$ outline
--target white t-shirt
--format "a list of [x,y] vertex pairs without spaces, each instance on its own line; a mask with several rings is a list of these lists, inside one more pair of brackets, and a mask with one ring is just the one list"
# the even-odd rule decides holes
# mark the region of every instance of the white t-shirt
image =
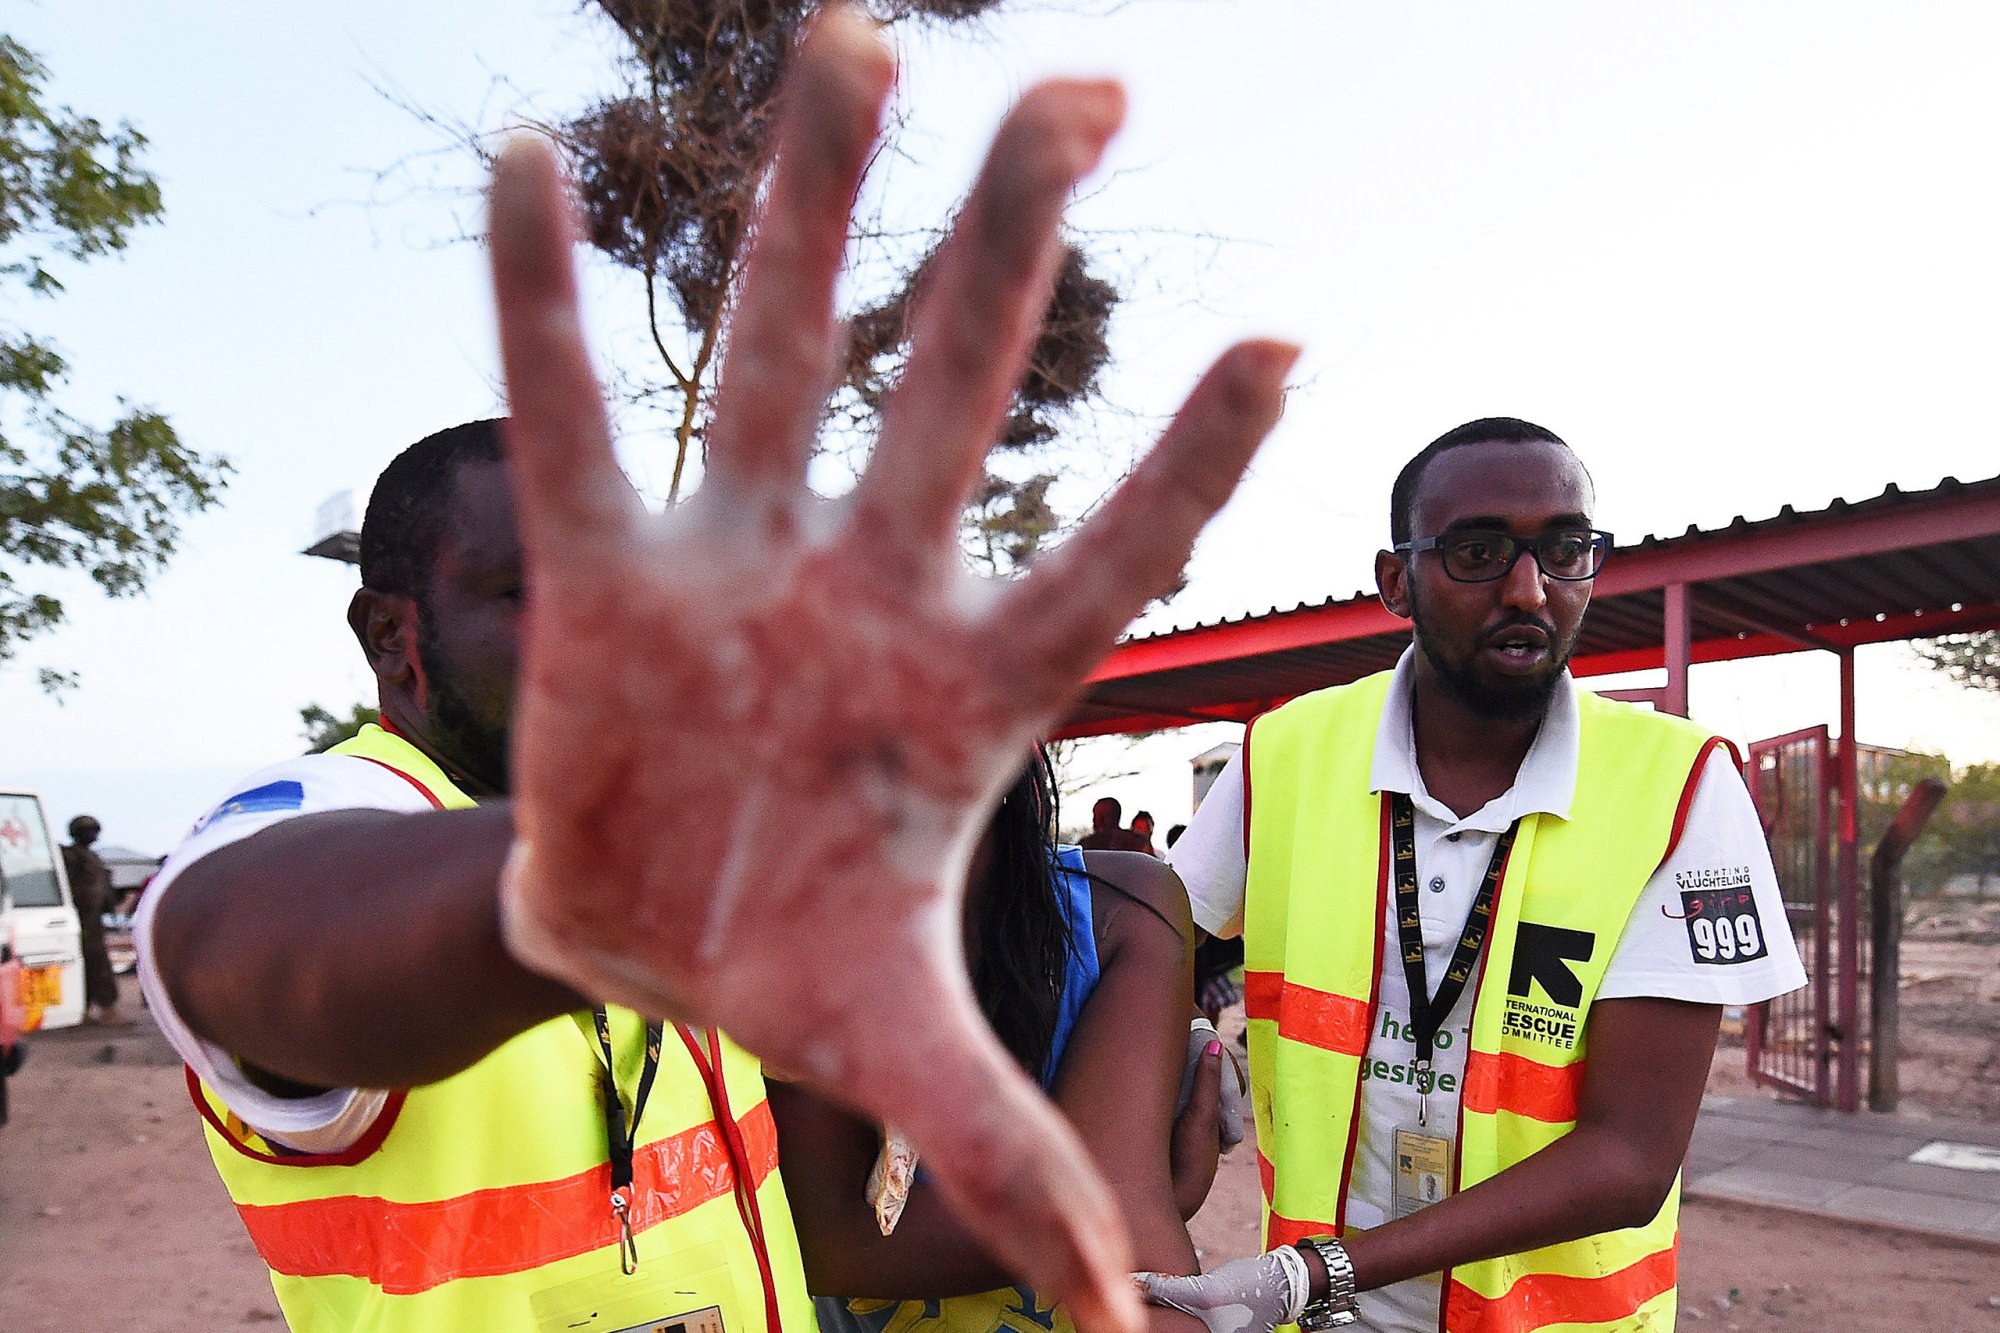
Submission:
[[[1607,966],[1597,998],[1665,998],[1708,1004],[1749,1004],[1791,991],[1805,982],[1756,810],[1726,750],[1717,750],[1704,767],[1679,843],[1647,884]],[[1396,670],[1377,732],[1370,774],[1371,790],[1405,792],[1412,800],[1427,984],[1434,993],[1447,966],[1500,835],[1519,817],[1539,812],[1567,818],[1575,788],[1580,723],[1573,682],[1565,678],[1509,790],[1463,820],[1426,792],[1416,761],[1410,709],[1413,658],[1407,651]],[[1411,1006],[1393,911],[1384,913],[1379,1004],[1364,1061],[1359,1132],[1347,1206],[1347,1222],[1366,1229],[1392,1218],[1394,1132],[1417,1124]],[[1168,858],[1187,887],[1196,923],[1219,937],[1240,934],[1247,873],[1244,836],[1244,776],[1240,751],[1226,766]],[[1439,1032],[1432,1068],[1437,1081],[1424,1132],[1449,1140],[1455,1129],[1478,970]],[[1434,1274],[1364,1294],[1362,1327],[1390,1333],[1432,1333],[1438,1325],[1439,1277]],[[1734,915],[1742,930],[1697,932],[1684,907],[1683,891],[1748,888],[1754,910]]]
[[158,908],[183,870],[203,857],[284,820],[308,814],[347,809],[373,809],[413,813],[433,808],[424,794],[402,776],[372,761],[346,755],[306,755],[266,768],[237,783],[232,793],[203,818],[164,862],[144,896],[132,927],[140,985],[157,1024],[177,1053],[240,1119],[270,1140],[304,1152],[333,1154],[360,1140],[387,1101],[385,1090],[337,1089],[304,1098],[279,1097],[255,1086],[245,1078],[232,1054],[194,1034],[178,1014],[152,961],[152,931]]

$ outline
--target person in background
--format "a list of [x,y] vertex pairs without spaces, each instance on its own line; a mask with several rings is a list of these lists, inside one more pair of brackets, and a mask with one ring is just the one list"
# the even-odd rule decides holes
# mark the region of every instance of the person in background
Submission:
[[1155,847],[1153,839],[1155,824],[1153,815],[1148,811],[1141,810],[1134,815],[1129,831],[1144,844],[1138,849],[1150,856],[1158,857],[1159,853]]
[[[1040,749],[1002,802],[976,852],[964,919],[965,949],[982,1010],[1022,1069],[1036,1078],[1079,1132],[1120,1202],[1141,1263],[1192,1273],[1196,1262],[1184,1222],[1200,1207],[1216,1169],[1223,1052],[1210,1035],[1196,1051],[1191,1100],[1176,1120],[1189,1049],[1192,927],[1180,883],[1161,862],[1129,852],[1090,852],[1055,845],[1056,797],[1045,755]],[[920,1171],[888,1235],[863,1202],[881,1137],[873,1126],[806,1090],[774,1082],[771,1097],[802,1255],[824,1333],[1071,1333],[1069,1313],[995,1267],[969,1238]],[[1159,1329],[1200,1327],[1173,1312]]]
[[113,904],[110,870],[93,846],[101,836],[100,822],[90,815],[79,815],[68,824],[71,842],[61,848],[66,873],[79,920],[81,948],[85,979],[86,1006],[83,1021],[89,1025],[128,1026],[133,1020],[119,1009],[119,987],[109,956],[103,917]]
[[1122,826],[1122,805],[1115,797],[1103,797],[1094,802],[1092,809],[1092,831],[1080,838],[1079,846],[1088,851],[1139,851],[1143,849],[1140,839]]

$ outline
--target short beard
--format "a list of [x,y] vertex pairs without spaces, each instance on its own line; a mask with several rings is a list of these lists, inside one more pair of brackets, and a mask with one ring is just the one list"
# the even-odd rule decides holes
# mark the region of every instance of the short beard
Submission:
[[1423,632],[1424,616],[1414,597],[1410,608],[1415,640],[1442,686],[1458,704],[1474,716],[1490,722],[1513,724],[1540,721],[1546,714],[1557,688],[1561,685],[1574,643],[1552,644],[1556,659],[1553,668],[1544,677],[1512,681],[1502,688],[1479,678],[1473,670],[1452,665],[1434,651]]
[[502,794],[510,791],[509,741],[505,730],[483,722],[449,675],[435,667],[443,658],[431,633],[432,616],[420,613],[418,637],[420,659],[427,665],[426,721],[435,744],[465,775]]

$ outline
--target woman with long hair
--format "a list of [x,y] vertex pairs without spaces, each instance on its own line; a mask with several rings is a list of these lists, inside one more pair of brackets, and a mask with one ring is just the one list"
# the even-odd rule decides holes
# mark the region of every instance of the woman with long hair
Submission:
[[[1135,852],[1085,852],[1055,845],[1056,796],[1046,754],[1040,749],[1004,798],[974,858],[966,902],[964,939],[975,994],[996,1035],[1025,1071],[1037,1079],[1080,1134],[1122,1204],[1140,1268],[1195,1272],[1198,1264],[1183,1221],[1198,1207],[1213,1176],[1216,1149],[1214,1108],[1192,1110],[1176,1144],[1175,1115],[1187,1059],[1192,998],[1192,922],[1180,882],[1162,862]],[[883,1147],[883,1131],[795,1086],[773,1084],[770,1094],[799,1242],[824,1333],[1071,1333],[1066,1314],[1007,1277],[978,1248],[919,1172],[894,1231],[885,1235],[867,1198],[870,1174]],[[1152,1309],[1154,1328],[1199,1327],[1174,1311]],[[856,966],[894,967],[893,958],[865,958]],[[1211,1045],[1203,1059],[1219,1063],[1220,1047]]]

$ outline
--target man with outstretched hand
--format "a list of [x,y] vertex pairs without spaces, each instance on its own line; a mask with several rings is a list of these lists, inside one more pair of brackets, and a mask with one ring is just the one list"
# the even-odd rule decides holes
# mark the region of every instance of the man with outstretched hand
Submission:
[[1192,1278],[1144,1277],[1150,1298],[1200,1315],[1215,1333],[1266,1333],[1279,1324],[1397,1330],[1669,1329],[1674,1325],[1678,1176],[1708,1073],[1723,1005],[1756,1003],[1804,983],[1759,821],[1728,746],[1693,724],[1579,690],[1565,670],[1612,539],[1593,528],[1594,485],[1561,439],[1530,422],[1494,417],[1448,431],[1405,466],[1390,497],[1392,546],[1375,557],[1383,605],[1413,622],[1414,643],[1393,671],[1304,696],[1256,720],[1172,854],[1202,928],[1243,939],[1250,1062],[1269,1251]]
[[[349,617],[381,685],[385,727],[329,761],[369,788],[307,807],[303,777],[262,774],[233,793],[164,869],[142,920],[144,984],[192,1067],[214,1150],[296,1327],[630,1328],[685,1314],[691,1333],[807,1328],[758,1116],[755,1066],[713,1031],[874,1119],[906,1130],[947,1198],[1001,1259],[1099,1333],[1137,1324],[1118,1211],[1077,1140],[980,1019],[964,971],[958,922],[968,850],[1004,784],[1132,612],[1167,585],[1275,418],[1293,348],[1250,343],[1224,354],[1136,473],[1068,544],[1016,582],[983,591],[959,564],[959,513],[1004,413],[1052,283],[1062,205],[1120,122],[1121,94],[1104,83],[1041,84],[1010,113],[915,312],[913,351],[868,472],[850,496],[822,503],[803,485],[825,384],[840,350],[832,299],[852,203],[891,81],[891,60],[862,19],[844,9],[827,12],[795,56],[778,153],[736,307],[702,491],[668,515],[649,514],[618,471],[576,309],[570,221],[553,152],[535,139],[511,143],[496,166],[490,238],[509,407],[501,465],[455,460],[440,481],[454,515],[428,538],[417,586],[363,587]],[[789,838],[766,836],[775,811],[806,812]],[[879,974],[850,966],[863,954],[899,960]]]

